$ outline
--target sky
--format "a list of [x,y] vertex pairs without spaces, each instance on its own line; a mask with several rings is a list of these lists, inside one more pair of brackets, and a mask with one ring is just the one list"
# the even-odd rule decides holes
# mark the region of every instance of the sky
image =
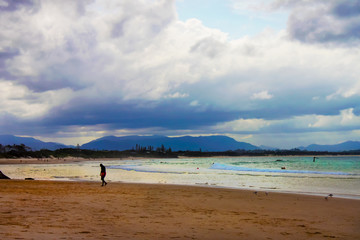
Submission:
[[148,135],[154,134],[172,136],[226,135],[243,142],[281,148],[291,148],[313,144],[335,144],[350,140],[360,141],[360,0],[121,0],[66,0],[62,1],[42,0],[0,0],[0,134],[34,137],[44,141],[53,141],[68,144],[82,144],[103,136]]

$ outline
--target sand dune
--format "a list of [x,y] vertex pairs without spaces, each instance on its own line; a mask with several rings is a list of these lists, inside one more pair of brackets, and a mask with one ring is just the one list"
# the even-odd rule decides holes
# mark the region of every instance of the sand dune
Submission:
[[258,192],[213,188],[165,185],[111,183],[104,187],[100,187],[101,183],[87,182],[27,181],[15,180],[0,180],[0,239],[360,239],[360,200],[329,198],[291,194],[270,193]]

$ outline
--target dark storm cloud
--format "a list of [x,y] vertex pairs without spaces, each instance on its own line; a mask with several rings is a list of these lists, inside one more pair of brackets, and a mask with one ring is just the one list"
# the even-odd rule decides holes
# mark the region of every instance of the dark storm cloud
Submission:
[[282,6],[294,8],[288,20],[287,29],[291,37],[300,41],[310,43],[335,43],[343,45],[348,44],[358,44],[360,41],[360,0],[355,0],[351,1],[345,0],[339,1],[300,1],[285,5],[285,2]]
[[173,100],[150,107],[145,105],[152,105],[152,103],[142,103],[140,107],[138,102],[120,104],[109,102],[97,102],[81,100],[77,100],[70,103],[65,106],[54,108],[40,123],[49,126],[63,126],[78,125],[87,126],[99,124],[107,125],[110,128],[118,129],[123,128],[134,129],[159,127],[169,129],[186,129],[190,128],[195,129],[225,121],[230,121],[236,119],[239,115],[235,112],[225,112],[221,110],[209,109],[199,111],[198,109],[189,107],[184,107],[183,103],[179,101]]
[[17,49],[8,48],[6,49],[2,49],[4,50],[0,51],[0,60],[2,63],[6,60],[15,56],[19,54],[19,50]]
[[34,0],[4,0],[3,3],[0,4],[0,11],[16,11],[21,8],[26,7],[26,8],[35,7],[36,5],[36,1]]
[[344,18],[348,18],[355,17],[360,15],[360,1],[358,0],[352,0],[348,1],[338,1],[334,7],[333,10],[333,12],[336,16]]
[[344,98],[333,100],[328,100],[325,98],[321,98],[317,100],[313,100],[312,94],[315,92],[310,92],[306,89],[298,89],[298,91],[290,91],[292,92],[278,94],[278,96],[272,99],[265,102],[259,102],[254,106],[254,110],[249,111],[243,114],[248,118],[260,118],[268,120],[274,120],[289,119],[295,116],[314,115],[335,115],[339,114],[339,110],[343,109],[354,108],[356,112],[359,108],[358,102],[360,102],[360,96],[355,96],[348,98]]
[[14,57],[20,54],[19,50],[15,48],[6,48],[2,50],[0,50],[0,77],[11,78],[11,74],[7,71],[6,66],[6,61],[13,58]]
[[[239,74],[235,76],[224,76],[218,81],[208,81],[205,85],[201,82],[188,85],[183,85],[180,91],[189,93],[190,96],[195,96],[200,103],[206,103],[225,110],[238,112],[239,118],[273,120],[293,118],[291,117],[311,114],[330,115],[337,115],[341,109],[351,108],[358,105],[360,97],[356,95],[348,98],[340,98],[330,101],[325,98],[337,90],[337,86],[330,81],[331,77],[327,75],[323,75],[312,71],[305,72],[295,68],[279,69],[261,73],[249,70],[245,73]],[[264,100],[260,99],[256,100],[251,98],[252,89],[243,90],[242,84],[238,87],[240,81],[247,82],[244,86],[255,82],[255,88],[261,79],[266,79],[271,76],[275,76],[276,80],[272,80],[271,85],[266,86],[270,93],[274,95],[271,99]],[[313,100],[315,96],[322,96],[318,99]],[[311,80],[316,78],[316,82]],[[260,88],[255,90],[258,92]]]
[[22,119],[18,117],[11,114],[5,113],[1,113],[0,116],[0,135],[5,135],[9,134],[14,135],[35,135],[38,133],[44,134],[47,131],[45,127],[40,125],[39,123],[35,121]]
[[38,76],[32,77],[18,77],[17,81],[28,87],[30,89],[35,92],[43,92],[51,90],[57,90],[67,88],[74,90],[80,90],[92,84],[90,83],[86,83],[83,81],[81,81],[81,71],[90,71],[86,65],[77,59],[70,59],[63,63],[59,64],[55,64],[44,69]]
[[54,64],[48,67],[42,71],[36,76],[15,76],[10,72],[6,70],[6,67],[2,68],[5,64],[5,60],[10,59],[18,54],[16,52],[4,53],[4,60],[2,60],[2,55],[0,51],[0,76],[9,80],[19,83],[24,86],[25,86],[30,90],[37,93],[66,88],[74,90],[80,90],[92,84],[81,81],[83,74],[79,73],[82,68],[84,72],[89,71],[85,65],[80,60],[74,59],[70,59],[64,63]]

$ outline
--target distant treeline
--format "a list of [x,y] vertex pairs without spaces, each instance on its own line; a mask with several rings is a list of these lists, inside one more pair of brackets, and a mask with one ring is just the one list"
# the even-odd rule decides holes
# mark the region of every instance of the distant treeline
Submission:
[[330,152],[324,151],[320,152],[314,151],[306,151],[297,149],[285,150],[241,150],[220,152],[192,151],[181,151],[173,152],[171,148],[167,149],[162,146],[162,147],[154,149],[153,147],[146,147],[146,148],[138,146],[134,149],[123,151],[92,150],[76,148],[65,148],[52,151],[53,150],[44,149],[36,151],[33,151],[28,147],[23,144],[17,145],[0,145],[0,158],[57,158],[76,157],[88,159],[97,158],[116,158],[137,157],[160,158],[196,157],[205,157],[228,156],[284,156],[297,155],[304,156],[327,155],[360,155],[360,150],[337,152]]

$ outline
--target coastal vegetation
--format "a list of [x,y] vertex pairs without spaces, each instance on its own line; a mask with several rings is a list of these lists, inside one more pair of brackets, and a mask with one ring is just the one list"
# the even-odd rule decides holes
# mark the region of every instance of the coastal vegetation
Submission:
[[326,155],[360,155],[360,150],[344,151],[340,152],[318,151],[310,151],[297,149],[285,150],[243,150],[211,152],[199,150],[200,151],[172,151],[171,148],[166,148],[162,145],[161,147],[155,148],[152,146],[145,146],[136,145],[133,149],[121,151],[109,150],[95,150],[81,149],[80,147],[74,148],[65,148],[54,150],[43,149],[34,151],[29,147],[23,144],[17,145],[0,145],[0,158],[60,158],[73,157],[89,159],[104,158],[122,158],[135,157],[158,158],[198,157],[232,156],[287,156],[296,155],[303,156]]

